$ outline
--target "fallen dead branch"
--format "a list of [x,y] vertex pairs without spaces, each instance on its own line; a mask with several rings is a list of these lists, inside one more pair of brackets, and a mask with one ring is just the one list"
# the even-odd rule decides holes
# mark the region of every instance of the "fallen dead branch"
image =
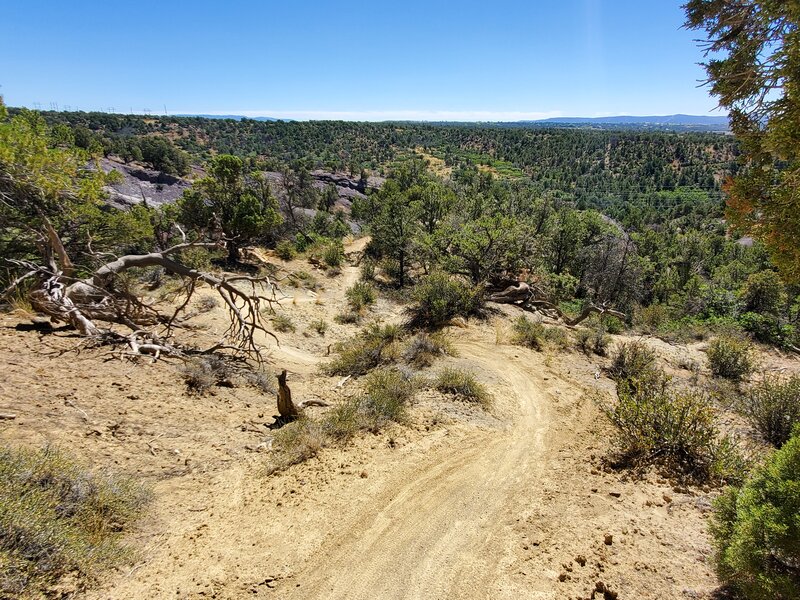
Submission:
[[536,291],[527,283],[518,281],[499,292],[491,294],[488,298],[492,302],[508,304],[512,304],[524,310],[541,313],[548,317],[561,321],[569,327],[574,327],[593,314],[610,315],[623,320],[627,318],[625,314],[619,311],[609,308],[602,304],[598,305],[593,303],[585,305],[580,314],[576,317],[572,318],[565,314],[559,307],[547,300],[536,298]]
[[[7,294],[30,277],[38,278],[39,284],[27,295],[34,309],[48,316],[55,322],[67,322],[82,335],[104,343],[126,343],[132,355],[147,355],[157,359],[163,356],[178,356],[186,352],[166,342],[181,323],[180,315],[185,311],[199,283],[204,283],[214,288],[227,310],[230,325],[223,335],[225,340],[202,352],[206,353],[221,349],[232,349],[261,361],[261,348],[255,337],[260,333],[279,341],[265,326],[263,313],[274,312],[274,305],[278,303],[276,282],[269,276],[228,275],[219,276],[189,267],[175,258],[182,251],[191,248],[219,248],[221,243],[181,243],[159,252],[123,256],[102,264],[89,277],[75,279],[72,275],[73,267],[54,231],[47,238],[52,247],[48,266],[37,265],[28,261],[16,260],[7,261],[27,272],[15,279]],[[145,303],[123,285],[119,285],[119,276],[131,268],[161,267],[167,273],[183,278],[186,282],[183,288],[184,299],[167,317],[154,306]],[[122,335],[107,327],[99,327],[98,322],[123,325],[133,332],[128,335]],[[144,328],[160,328],[159,333]]]

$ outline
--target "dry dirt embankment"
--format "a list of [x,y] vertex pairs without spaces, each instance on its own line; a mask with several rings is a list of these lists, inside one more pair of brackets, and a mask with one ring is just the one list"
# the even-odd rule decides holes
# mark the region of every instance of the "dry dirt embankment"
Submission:
[[[209,396],[189,396],[172,365],[107,361],[106,350],[71,352],[78,341],[67,333],[43,335],[13,329],[18,320],[8,316],[0,329],[0,360],[9,367],[0,389],[0,409],[19,415],[14,421],[0,422],[0,441],[16,444],[56,443],[92,463],[141,477],[153,487],[155,497],[148,517],[132,541],[140,551],[137,564],[104,577],[99,587],[84,596],[91,599],[166,598],[415,598],[590,598],[600,585],[623,598],[710,598],[717,584],[708,563],[710,549],[705,529],[710,494],[676,487],[654,475],[643,481],[601,468],[611,435],[587,389],[612,387],[606,379],[594,380],[598,365],[580,354],[548,355],[498,342],[491,323],[474,323],[450,332],[461,356],[444,361],[473,371],[496,398],[491,417],[423,392],[412,408],[410,422],[376,435],[366,434],[346,448],[330,447],[310,461],[268,478],[264,473],[267,452],[260,448],[275,410],[275,398],[247,388],[218,388]],[[309,322],[330,318],[345,307],[344,291],[357,277],[357,267],[347,266],[339,277],[327,279],[315,295],[296,289],[284,306],[299,328],[271,352],[276,366],[289,369],[293,392],[299,400],[316,396],[335,402],[349,389],[333,390],[338,379],[317,374],[328,344],[352,334],[356,328],[332,323],[324,338],[306,333]],[[225,326],[221,311],[202,317],[208,329],[197,333],[211,337]],[[382,299],[373,314],[387,320],[400,318],[397,307]]]

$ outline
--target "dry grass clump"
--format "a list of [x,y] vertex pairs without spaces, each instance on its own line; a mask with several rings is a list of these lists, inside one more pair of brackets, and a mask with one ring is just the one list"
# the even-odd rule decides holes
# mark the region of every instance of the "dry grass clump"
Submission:
[[203,313],[209,312],[219,306],[219,302],[216,296],[203,296],[197,303],[197,308],[198,312]]
[[284,470],[293,465],[301,463],[317,455],[325,445],[326,439],[325,433],[319,422],[308,418],[301,418],[283,426],[276,434],[272,446],[272,451],[267,469],[268,474]]
[[90,583],[101,569],[115,565],[129,558],[130,553],[121,543],[122,537],[139,517],[150,496],[142,486],[127,478],[90,472],[57,450],[48,449],[34,451],[6,448],[0,449],[0,577],[0,598],[38,598],[43,596],[65,576],[77,577],[80,588]]
[[437,390],[443,393],[453,395],[460,399],[465,401],[479,404],[487,408],[491,402],[491,396],[483,384],[479,383],[473,374],[463,370],[454,368],[444,368],[435,377],[433,381],[433,387]]
[[294,332],[296,328],[291,318],[287,315],[282,315],[277,315],[272,318],[272,323],[275,330],[282,333]]
[[262,370],[254,371],[243,363],[237,362],[229,356],[217,354],[211,354],[201,357],[196,357],[186,360],[180,370],[188,389],[190,393],[200,395],[207,394],[214,386],[235,387],[239,384],[249,385],[265,393],[275,393],[275,385],[271,374]]
[[345,375],[359,376],[364,375],[381,364],[391,362],[396,358],[396,348],[394,343],[401,338],[403,331],[398,325],[386,325],[382,326],[373,324],[348,341],[337,345],[335,349],[339,355],[322,368],[325,373],[331,375]]
[[361,314],[350,310],[337,314],[334,318],[334,321],[339,324],[358,324],[361,322],[362,318]]
[[415,382],[404,373],[396,369],[379,369],[370,373],[365,379],[363,392],[333,408],[320,420],[303,418],[283,426],[273,439],[272,454],[268,467],[268,473],[273,473],[302,462],[314,456],[323,448],[331,443],[348,441],[361,431],[377,432],[392,422],[402,422],[406,415],[406,408],[416,389]]
[[455,356],[455,351],[451,343],[446,336],[441,331],[430,335],[424,332],[418,334],[411,339],[406,346],[403,352],[403,360],[408,364],[417,368],[422,368],[429,367],[438,356]]
[[575,337],[576,344],[579,350],[588,355],[593,353],[599,356],[606,356],[608,352],[608,348],[612,340],[601,327],[593,327],[580,329],[576,332]]
[[310,324],[311,329],[315,331],[318,335],[324,336],[328,328],[328,325],[326,321],[322,319],[317,320],[313,320]]

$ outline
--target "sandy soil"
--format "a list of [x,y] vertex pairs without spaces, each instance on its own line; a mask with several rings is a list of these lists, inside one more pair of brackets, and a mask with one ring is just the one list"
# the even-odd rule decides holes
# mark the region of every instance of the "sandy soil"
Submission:
[[[62,446],[92,464],[141,477],[154,489],[154,500],[140,528],[130,538],[138,553],[137,563],[109,574],[84,598],[466,598],[711,598],[718,585],[709,563],[711,549],[705,529],[714,491],[675,486],[653,474],[639,480],[603,467],[613,437],[593,397],[614,390],[610,380],[595,377],[602,365],[576,353],[550,355],[497,342],[506,318],[501,311],[495,321],[450,328],[459,356],[440,360],[471,369],[492,391],[495,403],[488,414],[427,391],[417,396],[409,424],[362,436],[346,448],[326,448],[317,457],[273,476],[265,475],[275,398],[249,387],[216,388],[210,396],[189,396],[174,363],[122,362],[101,350],[74,351],[79,340],[66,331],[49,334],[17,330],[20,316],[4,316],[0,322],[0,359],[5,366],[0,388],[0,411],[17,413],[15,421],[0,421],[2,443]],[[273,368],[288,368],[295,400],[315,397],[334,403],[355,392],[357,381],[336,389],[337,379],[318,375],[329,344],[353,334],[356,326],[333,324],[332,317],[344,307],[344,291],[357,277],[357,267],[347,266],[339,276],[314,275],[325,289],[293,291],[283,306],[298,328],[270,350]],[[195,335],[211,338],[224,328],[222,313],[213,312],[198,318],[204,326]],[[401,318],[397,306],[381,299],[370,318],[388,320]],[[309,331],[308,323],[323,317],[331,325],[324,337]],[[701,357],[701,347],[675,351]],[[297,261],[286,268],[312,268]]]

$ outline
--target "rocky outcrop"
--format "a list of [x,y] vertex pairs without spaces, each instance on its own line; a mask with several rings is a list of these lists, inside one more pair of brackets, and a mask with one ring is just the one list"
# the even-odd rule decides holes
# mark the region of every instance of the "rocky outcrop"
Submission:
[[113,206],[124,209],[145,201],[152,206],[158,206],[174,202],[182,195],[185,190],[191,187],[191,182],[185,179],[142,167],[137,165],[127,164],[108,159],[101,159],[100,165],[104,172],[117,171],[122,179],[118,182],[105,188],[109,195],[108,202]]

